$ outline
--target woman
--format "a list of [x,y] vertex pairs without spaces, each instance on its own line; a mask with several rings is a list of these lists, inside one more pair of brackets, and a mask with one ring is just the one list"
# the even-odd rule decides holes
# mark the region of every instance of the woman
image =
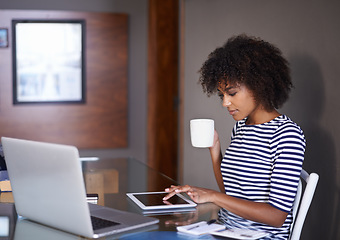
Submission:
[[230,115],[237,121],[232,131],[230,145],[222,156],[218,133],[215,130],[214,145],[209,148],[216,180],[221,192],[190,186],[172,186],[165,190],[170,193],[165,197],[165,201],[176,193],[185,192],[197,203],[212,202],[221,207],[220,220],[229,227],[238,227],[264,230],[270,232],[273,239],[288,239],[292,219],[292,208],[297,189],[300,174],[304,158],[305,140],[303,133],[299,126],[288,117],[278,112],[278,110],[288,98],[292,85],[288,64],[279,49],[269,43],[257,38],[241,35],[229,39],[226,44],[212,52],[200,70],[200,82],[204,91],[209,96],[216,93],[221,97],[223,106],[227,108]]

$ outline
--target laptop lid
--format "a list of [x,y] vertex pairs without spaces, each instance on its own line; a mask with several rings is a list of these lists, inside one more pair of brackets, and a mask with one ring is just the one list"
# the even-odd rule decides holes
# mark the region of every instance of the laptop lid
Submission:
[[72,146],[39,142],[17,139],[2,137],[2,141],[7,167],[12,188],[15,205],[18,214],[31,220],[75,234],[93,238],[107,235],[157,223],[158,219],[152,218],[95,205],[91,206],[91,211],[94,216],[99,217],[119,223],[117,226],[98,230],[94,233],[91,220],[89,206],[86,200],[86,194],[79,155],[77,148]]
[[89,209],[86,200],[86,193],[82,175],[81,164],[78,160],[79,158],[78,150],[72,146],[68,146],[1,137],[8,171],[13,191],[13,195],[16,208],[18,214],[34,221],[80,235],[91,237],[93,233]]

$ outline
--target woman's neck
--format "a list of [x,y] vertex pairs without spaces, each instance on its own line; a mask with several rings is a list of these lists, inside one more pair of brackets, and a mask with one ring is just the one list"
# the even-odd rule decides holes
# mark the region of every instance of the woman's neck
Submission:
[[281,115],[275,108],[274,110],[270,111],[262,110],[264,111],[258,111],[252,115],[247,117],[246,124],[249,125],[256,125],[265,123],[270,121]]

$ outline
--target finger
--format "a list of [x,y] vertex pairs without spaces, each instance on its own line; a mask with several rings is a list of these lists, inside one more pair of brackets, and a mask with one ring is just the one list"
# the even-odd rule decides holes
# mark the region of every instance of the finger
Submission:
[[167,200],[176,194],[177,193],[173,191],[171,192],[164,197],[163,196],[163,201],[166,201]]
[[187,191],[188,189],[188,185],[184,186],[171,186],[171,188],[167,189],[166,188],[166,192],[169,192],[169,194],[164,197],[163,200],[167,200],[173,196],[178,193]]
[[178,193],[192,191],[192,190],[191,186],[187,185],[183,185],[185,186],[171,186],[171,188],[165,189],[167,193],[168,192],[170,193],[164,197],[163,200],[167,200],[173,196]]
[[180,186],[176,189],[175,190],[175,191],[180,192],[187,192],[192,191],[192,187],[188,185],[183,185],[185,186]]
[[178,186],[172,185],[170,187],[165,189],[165,192],[169,192],[174,191],[174,189],[178,188]]
[[174,205],[169,202],[165,200],[162,202],[166,205]]

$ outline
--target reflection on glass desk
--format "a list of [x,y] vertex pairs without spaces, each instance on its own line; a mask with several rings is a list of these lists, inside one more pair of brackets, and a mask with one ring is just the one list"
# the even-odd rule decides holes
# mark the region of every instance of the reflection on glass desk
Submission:
[[[107,237],[106,239],[132,239],[136,238],[147,239],[151,238],[150,235],[157,235],[157,238],[164,238],[164,234],[171,238],[186,239],[176,233],[176,227],[180,225],[185,225],[196,222],[216,218],[219,208],[215,205],[210,203],[204,204],[199,204],[196,208],[188,210],[184,212],[166,213],[143,213],[139,207],[126,196],[126,193],[131,192],[161,191],[173,184],[177,184],[174,180],[154,170],[142,163],[134,159],[128,158],[122,158],[118,159],[101,159],[97,161],[81,161],[86,189],[87,193],[94,193],[98,194],[98,204],[120,210],[155,216],[160,220],[159,224],[145,228],[141,228],[133,231]],[[23,219],[19,219],[15,225],[16,215],[13,206],[13,198],[11,198],[11,193],[0,193],[0,216],[6,217],[11,213],[11,220],[9,225],[8,236],[0,235],[0,239],[14,239],[18,240],[25,239],[81,239],[80,237],[54,229]],[[67,201],[67,196],[62,196],[62,192],[60,201]]]

